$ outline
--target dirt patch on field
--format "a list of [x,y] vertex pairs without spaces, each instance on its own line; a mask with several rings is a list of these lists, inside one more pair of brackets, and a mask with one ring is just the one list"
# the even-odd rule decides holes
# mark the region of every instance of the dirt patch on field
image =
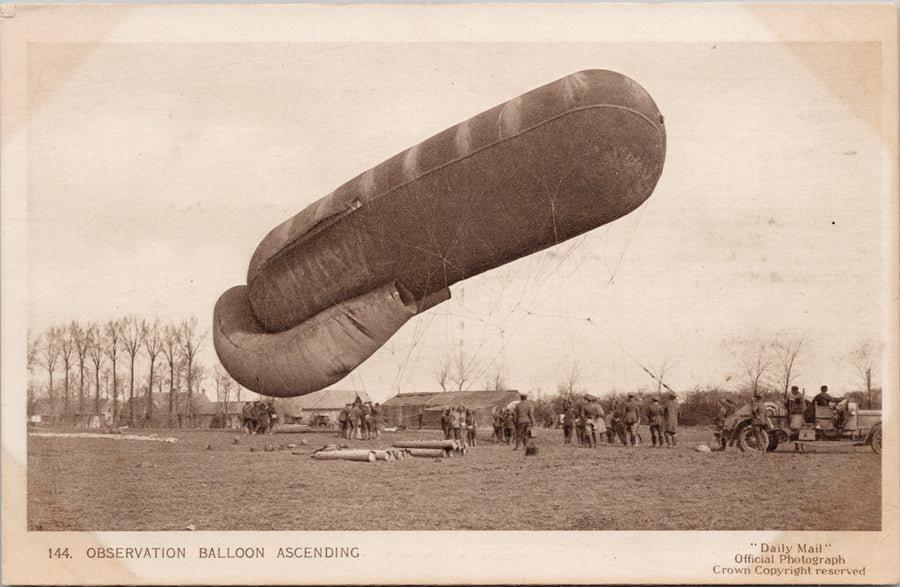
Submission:
[[[692,450],[698,442],[711,442],[709,431],[687,429],[676,449],[606,446],[590,449],[563,444],[561,431],[538,430],[539,454],[530,458],[506,445],[483,441],[463,458],[402,460],[376,463],[313,460],[308,454],[321,445],[338,440],[331,434],[276,434],[257,438],[228,431],[147,431],[178,438],[175,444],[84,438],[29,437],[28,526],[30,530],[146,531],[202,530],[881,530],[881,459],[868,449],[842,445],[800,454],[782,450],[772,453],[703,453]],[[380,441],[346,441],[354,448],[385,448],[395,440],[439,438],[436,431],[385,433]]]

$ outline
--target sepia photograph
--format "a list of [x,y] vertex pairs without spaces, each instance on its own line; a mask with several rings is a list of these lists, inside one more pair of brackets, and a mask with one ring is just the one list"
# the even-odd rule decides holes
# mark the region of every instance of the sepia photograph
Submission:
[[891,4],[472,3],[468,4],[4,5],[0,7],[2,410],[3,584],[739,583],[874,584],[900,582],[898,519],[898,322],[897,8]]

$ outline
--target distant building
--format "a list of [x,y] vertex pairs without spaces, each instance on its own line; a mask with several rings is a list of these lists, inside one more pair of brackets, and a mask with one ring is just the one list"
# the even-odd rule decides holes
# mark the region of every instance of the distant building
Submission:
[[215,402],[207,400],[195,403],[196,409],[197,428],[222,428],[236,430],[240,430],[242,426],[242,412],[245,405],[253,402],[243,401]]
[[327,425],[332,426],[336,423],[340,410],[348,403],[372,401],[366,391],[350,390],[339,390],[327,389],[292,398],[280,398],[275,400],[275,409],[279,419],[278,422],[286,424],[299,423],[314,425],[327,421]]
[[497,407],[508,407],[518,401],[520,395],[514,390],[502,390],[498,391],[464,391],[427,393],[429,392],[399,394],[387,400],[383,405],[385,426],[401,426],[414,429],[418,428],[441,429],[441,413],[447,408],[462,405],[475,412],[476,422],[480,428],[492,426],[492,410]]

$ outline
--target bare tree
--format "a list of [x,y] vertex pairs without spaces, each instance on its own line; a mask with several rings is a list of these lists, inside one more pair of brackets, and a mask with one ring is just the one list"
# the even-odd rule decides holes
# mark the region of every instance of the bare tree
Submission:
[[149,323],[142,322],[142,341],[149,360],[149,372],[147,388],[147,401],[144,420],[146,422],[151,420],[153,416],[152,389],[154,380],[154,368],[156,360],[163,348],[163,342],[158,318]]
[[495,366],[494,370],[491,373],[485,380],[485,390],[494,391],[500,391],[508,389],[508,385],[506,379],[505,374],[499,366]]
[[749,344],[741,359],[747,385],[747,390],[754,395],[764,392],[768,387],[768,380],[772,366],[772,359],[769,350],[764,343]]
[[434,374],[443,392],[446,392],[450,376],[450,358],[445,358],[434,372]]
[[796,361],[803,345],[803,338],[795,337],[781,342],[775,343],[773,346],[777,362],[778,376],[780,381],[783,385],[784,396],[786,402],[793,380],[797,378],[796,365]]
[[859,343],[850,355],[852,363],[865,387],[866,393],[867,409],[871,409],[873,389],[874,370],[880,360],[881,350],[881,345],[869,339],[865,339]]
[[179,341],[181,354],[185,361],[186,373],[186,383],[188,390],[188,415],[189,421],[193,426],[194,418],[193,389],[195,381],[196,358],[205,337],[203,333],[199,332],[196,316],[191,319],[183,322],[179,329],[180,334]]
[[169,395],[168,418],[169,426],[173,425],[173,421],[177,408],[177,401],[175,389],[176,373],[176,369],[180,345],[179,341],[180,333],[178,328],[171,324],[167,324],[163,329],[161,334],[162,338],[161,351],[169,367]]
[[462,391],[466,383],[470,380],[472,375],[471,364],[467,359],[464,351],[462,347],[460,348],[453,358],[453,369],[449,379],[457,386],[457,391]]
[[69,333],[74,345],[74,350],[75,356],[78,362],[79,384],[78,393],[78,412],[82,411],[84,407],[84,382],[85,368],[88,350],[88,341],[86,336],[86,332],[78,323],[73,321],[69,326]]
[[113,426],[117,426],[119,417],[118,410],[118,387],[117,362],[122,338],[121,334],[122,320],[109,320],[104,327],[105,336],[104,339],[104,351],[109,358],[111,363],[112,382],[113,420]]
[[669,386],[664,383],[666,375],[670,372],[671,368],[670,362],[668,358],[665,358],[657,368],[655,378],[657,382],[657,394],[658,398],[662,399],[663,391],[664,387],[670,390]]
[[143,324],[137,317],[132,315],[123,319],[121,323],[121,331],[122,345],[129,358],[130,366],[129,407],[129,426],[135,427],[135,410],[134,387],[135,361],[143,341]]
[[27,412],[29,416],[33,414],[36,401],[36,387],[31,376],[34,369],[40,365],[40,347],[41,341],[39,336],[35,337],[32,331],[29,329],[27,334],[26,359],[26,365],[29,372],[29,381],[27,387]]
[[570,397],[583,392],[580,385],[581,373],[580,365],[575,361],[557,384],[557,393],[563,397]]
[[231,394],[236,384],[234,380],[221,365],[216,363],[213,370],[216,388],[217,401],[220,403],[220,409],[223,427],[228,418],[228,406]]
[[58,341],[60,352],[60,357],[64,371],[63,417],[66,422],[71,417],[70,402],[69,377],[71,369],[71,364],[74,357],[74,343],[68,328],[60,328],[58,331]]
[[55,392],[53,384],[53,375],[59,361],[61,351],[60,346],[61,330],[57,327],[53,327],[40,337],[38,357],[38,361],[43,368],[47,370],[49,380],[48,385],[48,392],[51,422],[53,422],[56,414],[55,403]]
[[95,324],[90,324],[85,332],[85,336],[88,356],[93,364],[95,377],[94,413],[100,415],[100,402],[101,394],[100,377],[103,360],[105,355],[104,350],[103,334],[99,327]]

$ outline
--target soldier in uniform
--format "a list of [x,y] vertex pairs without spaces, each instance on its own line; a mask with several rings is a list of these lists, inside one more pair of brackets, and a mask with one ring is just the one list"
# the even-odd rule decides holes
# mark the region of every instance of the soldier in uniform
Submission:
[[506,444],[510,444],[515,436],[515,422],[513,410],[507,407],[504,411],[504,435]]
[[602,417],[602,410],[592,396],[584,405],[584,415],[585,429],[584,433],[587,446],[592,448],[597,446],[597,423]]
[[353,403],[348,413],[348,417],[350,428],[349,432],[351,438],[360,439],[360,433],[359,429],[361,412],[358,403]]
[[381,404],[376,402],[371,410],[372,422],[372,430],[374,433],[376,438],[381,438],[380,431],[383,424],[382,419],[382,414],[383,410],[380,405]]
[[764,447],[765,443],[765,439],[760,431],[763,429],[771,429],[771,424],[763,397],[761,392],[757,391],[754,395],[751,405],[751,422],[754,426],[754,431],[756,431],[758,445]]
[[451,431],[451,438],[455,440],[460,440],[461,421],[459,411],[457,408],[452,408],[449,416],[449,420]]
[[477,428],[474,410],[466,409],[466,413],[465,420],[467,432],[467,443],[471,446],[476,446],[477,440]]
[[349,412],[352,405],[348,402],[340,411],[338,417],[338,423],[339,427],[338,438],[349,438]]
[[579,446],[582,446],[586,444],[585,433],[586,435],[585,408],[584,399],[579,396],[574,400],[574,417],[575,415],[574,425]]
[[574,407],[571,398],[567,398],[564,400],[563,411],[563,420],[564,444],[571,444],[573,430],[575,417]]
[[450,408],[446,408],[441,416],[441,424],[444,435],[445,440],[449,440],[451,437],[450,412]]
[[626,446],[634,446],[637,441],[637,430],[640,419],[640,404],[635,398],[634,393],[629,393],[627,402],[625,401],[623,423],[625,424],[626,438],[627,439]]
[[492,411],[492,421],[493,431],[492,440],[496,443],[501,442],[503,437],[503,420],[501,410],[500,408],[495,406]]
[[662,447],[664,442],[662,430],[663,418],[663,407],[660,403],[658,397],[653,397],[648,408],[648,421],[650,430],[652,445],[654,447]]
[[802,427],[803,421],[807,408],[807,403],[803,395],[799,390],[797,385],[791,387],[791,392],[787,401],[787,406],[789,417],[789,424],[792,429],[798,430]]
[[[839,430],[842,428],[846,410],[841,408],[841,402],[845,399],[842,397],[834,397],[829,394],[827,385],[822,385],[820,389],[820,393],[815,396],[812,403],[817,406],[831,407],[835,410],[834,419],[834,426]],[[814,412],[813,414],[813,422],[815,419]]]
[[525,393],[520,393],[520,400],[516,405],[514,409],[515,414],[516,434],[515,446],[513,450],[517,450],[521,440],[523,448],[527,446],[527,442],[530,437],[531,430],[534,420],[533,404]]
[[668,400],[664,406],[666,445],[674,448],[677,444],[676,437],[678,422],[678,408],[677,397],[675,393],[670,393]]

